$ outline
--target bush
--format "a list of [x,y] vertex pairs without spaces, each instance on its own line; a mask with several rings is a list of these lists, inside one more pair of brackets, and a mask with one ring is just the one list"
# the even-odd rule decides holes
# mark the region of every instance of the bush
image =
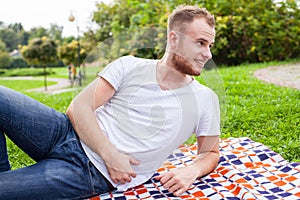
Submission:
[[11,58],[7,52],[1,52],[0,50],[0,69],[3,68],[1,69],[5,68],[9,68],[9,67],[11,63]]
[[25,68],[29,67],[28,64],[24,59],[20,58],[14,58],[11,63],[10,68]]
[[213,48],[214,60],[219,64],[235,65],[246,62],[250,63],[287,60],[288,59],[300,57],[299,43],[300,39],[300,12],[295,1],[282,1],[279,3],[270,0],[262,1],[252,1],[254,2],[243,1],[239,4],[237,0],[231,0],[232,5],[239,5],[239,7],[226,7],[225,5],[219,5],[219,9],[223,8],[216,16],[217,25],[216,30],[217,34],[215,47]]

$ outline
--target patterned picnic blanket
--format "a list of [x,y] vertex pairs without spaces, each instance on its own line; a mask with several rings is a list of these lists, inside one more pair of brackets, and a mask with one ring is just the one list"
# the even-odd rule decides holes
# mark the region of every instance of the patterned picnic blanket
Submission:
[[[290,163],[285,160],[278,154],[272,151],[262,144],[251,140],[247,138],[220,139],[220,146],[221,156],[218,167],[210,174],[195,181],[192,187],[179,198],[174,196],[161,186],[159,182],[152,178],[144,184],[131,189],[123,193],[119,192],[111,193],[107,193],[93,198],[90,200],[102,200],[111,199],[115,200],[136,199],[190,199],[217,200],[226,199],[230,200],[241,199],[245,199],[250,200],[255,199],[264,200],[282,199],[293,200],[300,199],[300,163]],[[197,149],[196,145],[181,146],[172,153],[162,167],[157,170],[157,174],[162,172],[187,165],[196,157]]]

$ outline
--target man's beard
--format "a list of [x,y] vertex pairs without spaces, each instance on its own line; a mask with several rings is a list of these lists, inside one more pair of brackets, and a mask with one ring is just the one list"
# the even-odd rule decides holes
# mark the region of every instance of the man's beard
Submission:
[[193,76],[199,76],[201,73],[200,69],[199,71],[198,71],[194,69],[192,64],[187,60],[183,57],[175,53],[174,53],[172,57],[172,59],[175,69],[180,72],[184,74],[190,75]]

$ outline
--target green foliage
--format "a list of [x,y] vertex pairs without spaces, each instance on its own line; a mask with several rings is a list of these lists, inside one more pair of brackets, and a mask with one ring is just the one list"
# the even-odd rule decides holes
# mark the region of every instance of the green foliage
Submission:
[[[300,17],[299,0],[284,0],[280,1],[268,0],[257,0],[253,1],[247,0],[214,0],[210,1],[204,0],[115,0],[108,4],[101,2],[96,4],[97,9],[93,14],[92,20],[97,24],[99,28],[95,30],[88,30],[80,40],[81,45],[84,47],[85,51],[81,57],[83,61],[87,54],[93,50],[99,43],[103,46],[100,53],[93,52],[85,61],[90,62],[96,61],[101,53],[103,58],[110,60],[125,54],[132,54],[139,57],[154,58],[160,58],[164,52],[166,41],[166,34],[167,18],[174,8],[181,4],[199,5],[201,7],[206,7],[216,18],[216,28],[217,32],[215,45],[212,50],[215,62],[219,65],[237,65],[241,63],[248,63],[265,62],[275,60],[283,60],[300,57],[299,40],[300,42]],[[49,29],[41,27],[34,27],[29,31],[25,31],[21,23],[10,24],[6,27],[4,23],[0,23],[0,38],[4,43],[8,52],[15,50],[21,45],[27,45],[29,40],[36,38],[48,37],[55,41],[61,47],[62,53],[66,47],[64,43],[71,43],[76,38],[62,38],[62,27],[52,24]],[[72,59],[65,59],[66,65]],[[153,32],[148,32],[151,28]]]
[[[125,53],[148,58],[156,58],[161,56],[166,42],[166,32],[152,33],[151,37],[142,31],[140,27],[147,28],[151,27],[162,28],[166,28],[167,17],[174,8],[181,4],[196,4],[202,7],[206,7],[216,18],[216,28],[217,32],[215,45],[213,49],[214,60],[220,65],[236,65],[242,63],[264,62],[275,60],[283,60],[292,58],[296,58],[300,56],[299,44],[300,38],[300,10],[297,5],[297,1],[291,0],[276,1],[268,0],[258,0],[254,1],[246,0],[231,0],[225,1],[221,0],[207,1],[203,0],[173,1],[157,0],[159,1],[145,0],[141,1],[135,0],[116,0],[111,4],[107,5],[103,3],[98,4],[98,10],[94,12],[93,19],[100,26],[94,35],[90,34],[85,36],[104,42],[109,37],[113,38],[108,41],[119,45],[110,45],[106,42],[108,46],[115,55],[110,57],[117,57]],[[146,43],[156,42],[153,48],[138,49],[132,49],[125,47],[130,44],[138,42]],[[124,44],[126,51],[117,48],[121,48],[120,44]],[[126,38],[128,43],[123,42],[122,38]]]
[[2,40],[5,44],[6,47],[8,51],[14,51],[12,50],[17,49],[18,44],[19,40],[17,33],[13,30],[9,28],[4,28],[6,29],[0,29],[0,40]]
[[[101,3],[98,4],[98,11],[94,13],[93,20],[98,23],[100,27],[95,34],[100,41],[102,41],[101,45],[103,46],[102,52],[104,58],[113,59],[119,56],[130,53],[139,57],[154,58],[158,58],[165,47],[165,38],[166,22],[168,10],[164,4],[164,1],[140,1],[134,0],[128,1],[122,0],[118,0],[113,3],[115,4],[108,5]],[[158,23],[162,23],[161,27]]]
[[32,40],[36,38],[49,37],[49,34],[46,28],[42,27],[33,27],[32,29],[31,27],[29,40]]
[[34,27],[29,31],[25,31],[22,24],[20,23],[15,23],[7,25],[7,27],[4,23],[0,23],[0,40],[2,40],[5,44],[7,48],[7,51],[10,52],[14,50],[17,50],[19,46],[27,45],[29,40],[36,38],[48,37],[55,41],[59,43],[63,40],[62,35],[62,29],[64,28],[55,24],[50,24],[50,28],[48,29],[47,29],[43,27]]
[[0,51],[6,51],[6,47],[5,43],[1,40],[0,41]]
[[58,55],[59,57],[65,64],[66,65],[72,64],[77,65],[78,63],[78,47],[80,50],[79,54],[80,56],[80,60],[81,64],[83,60],[87,55],[87,53],[84,47],[80,41],[76,40],[72,40],[71,42],[62,44],[58,49]]
[[9,26],[5,26],[3,25],[0,30],[0,40],[1,40],[5,43],[7,47],[7,51],[11,52],[12,51],[18,49],[18,45],[26,45],[28,41],[29,35],[29,33],[24,30],[22,24],[20,23],[15,23],[11,24],[7,25]]
[[20,58],[13,58],[9,68],[27,68],[28,66],[28,64],[24,59]]
[[[234,64],[238,64],[244,62],[262,62],[276,60],[282,60],[299,57],[300,53],[298,46],[300,38],[300,12],[295,1],[282,1],[279,3],[275,3],[271,0],[265,1],[243,1],[231,0],[219,7],[225,7],[224,11],[227,10],[231,12],[225,13],[218,10],[217,13],[213,10],[212,12],[216,13],[217,29],[216,45],[213,51],[214,55],[214,59],[217,63]],[[238,5],[238,7],[228,7],[229,2],[232,5]]]
[[30,41],[28,45],[29,46],[23,46],[21,50],[21,53],[24,58],[31,64],[39,64],[44,66],[50,63],[55,61],[57,58],[57,47],[56,43],[52,40],[45,37],[41,38],[36,38]]
[[62,35],[63,27],[61,26],[59,26],[55,24],[50,24],[50,29],[47,31],[49,35],[49,39],[50,38],[55,41],[60,42],[62,41]]
[[3,68],[9,68],[11,63],[11,58],[8,53],[4,51],[0,51],[0,69]]

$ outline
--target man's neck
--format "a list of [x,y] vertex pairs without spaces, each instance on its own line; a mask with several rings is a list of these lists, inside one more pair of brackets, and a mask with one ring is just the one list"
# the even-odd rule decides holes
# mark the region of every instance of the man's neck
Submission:
[[158,83],[162,90],[170,90],[180,88],[190,84],[193,79],[192,77],[186,74],[184,74],[176,70],[171,59],[170,60],[170,56],[165,56],[160,60],[158,62],[156,68],[156,79]]

